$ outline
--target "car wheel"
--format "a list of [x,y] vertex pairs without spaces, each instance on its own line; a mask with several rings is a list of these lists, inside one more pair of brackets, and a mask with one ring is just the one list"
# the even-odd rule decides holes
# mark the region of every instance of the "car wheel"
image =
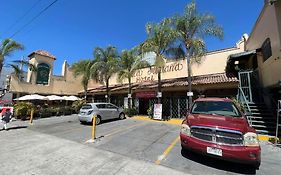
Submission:
[[125,119],[125,114],[124,113],[120,113],[119,118],[120,119],[122,120]]
[[96,118],[96,125],[99,125],[101,122],[101,118],[102,117],[98,116]]

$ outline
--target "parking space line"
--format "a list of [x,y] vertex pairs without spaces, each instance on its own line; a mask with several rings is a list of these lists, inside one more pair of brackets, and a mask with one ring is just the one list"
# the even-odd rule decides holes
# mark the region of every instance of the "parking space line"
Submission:
[[[103,135],[103,137],[108,137],[113,135],[116,134],[120,133],[120,132],[134,128],[138,126],[146,125],[148,123],[140,123],[142,124],[138,124],[127,127],[120,129],[118,129],[114,131],[107,134]],[[86,143],[90,140],[92,139],[90,139],[84,142]]]
[[156,159],[155,164],[159,165],[161,162],[169,153],[175,145],[180,139],[179,135],[174,141],[173,139],[173,141],[163,153],[163,154],[159,156],[157,160]]

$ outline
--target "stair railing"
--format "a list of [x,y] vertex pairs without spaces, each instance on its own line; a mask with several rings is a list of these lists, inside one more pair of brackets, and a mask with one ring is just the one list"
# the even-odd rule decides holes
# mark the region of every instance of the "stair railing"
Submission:
[[281,114],[280,115],[281,111],[281,100],[278,100],[277,115],[276,130],[275,141],[275,145],[280,145],[276,142],[278,141],[279,127],[281,127],[280,123],[279,125],[279,121]]
[[237,100],[243,104],[245,108],[246,106],[248,113],[246,113],[246,115],[248,122],[250,125],[251,127],[252,125],[252,113],[250,108],[249,103],[241,87],[238,87],[238,89]]

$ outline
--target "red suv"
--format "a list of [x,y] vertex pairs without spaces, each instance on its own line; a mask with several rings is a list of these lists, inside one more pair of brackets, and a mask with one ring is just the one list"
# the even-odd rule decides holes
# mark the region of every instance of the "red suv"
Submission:
[[182,148],[184,150],[189,149],[218,158],[251,165],[259,169],[261,158],[260,156],[261,152],[258,137],[254,128],[250,127],[245,116],[235,105],[232,100],[223,98],[202,98],[196,100],[186,118],[182,123],[180,135]]

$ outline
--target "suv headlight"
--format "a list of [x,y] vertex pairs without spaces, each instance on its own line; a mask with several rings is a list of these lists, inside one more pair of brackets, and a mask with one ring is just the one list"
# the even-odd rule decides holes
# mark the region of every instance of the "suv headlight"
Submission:
[[93,111],[94,110],[89,110],[91,111],[88,111],[87,115],[90,115]]
[[185,135],[190,136],[191,135],[190,128],[188,125],[184,124],[182,124],[181,127],[181,133]]
[[257,134],[252,132],[246,132],[248,133],[244,134],[244,145],[247,146],[259,146],[259,142]]

